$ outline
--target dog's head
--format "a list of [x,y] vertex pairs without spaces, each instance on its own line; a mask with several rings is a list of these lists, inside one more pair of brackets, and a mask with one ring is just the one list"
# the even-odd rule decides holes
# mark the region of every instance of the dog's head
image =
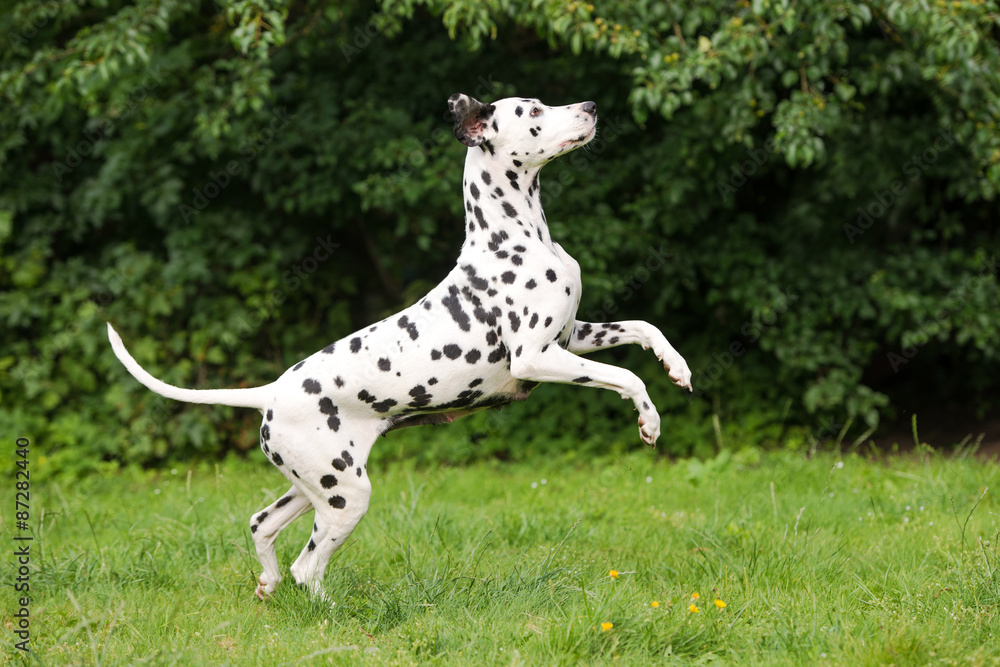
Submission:
[[468,147],[480,147],[483,151],[512,157],[522,163],[543,164],[589,142],[595,134],[597,117],[596,104],[591,101],[556,107],[547,106],[536,99],[506,98],[491,104],[485,104],[467,95],[458,93],[449,97],[448,104],[455,123],[455,137]]

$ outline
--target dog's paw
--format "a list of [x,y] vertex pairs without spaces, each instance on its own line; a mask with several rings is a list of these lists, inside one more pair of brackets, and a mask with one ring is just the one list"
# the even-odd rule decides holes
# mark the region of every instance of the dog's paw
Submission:
[[255,591],[255,596],[262,601],[267,601],[275,587],[267,585],[263,578],[259,578],[257,587]]
[[652,415],[640,415],[638,419],[640,438],[651,447],[655,447],[655,445],[660,433],[660,420],[659,415],[654,412]]
[[675,354],[661,358],[664,366],[674,384],[680,387],[693,391],[691,380],[692,374],[685,360],[679,354]]

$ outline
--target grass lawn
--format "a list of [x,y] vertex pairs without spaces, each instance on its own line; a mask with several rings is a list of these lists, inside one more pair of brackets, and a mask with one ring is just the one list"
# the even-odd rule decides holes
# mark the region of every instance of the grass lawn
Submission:
[[[41,664],[273,664],[384,664],[523,665],[621,664],[856,665],[1000,665],[1000,511],[988,486],[1000,487],[1000,466],[969,457],[912,456],[872,462],[856,455],[743,453],[706,462],[669,462],[638,448],[628,455],[583,461],[542,459],[417,471],[404,463],[369,466],[375,489],[370,511],[348,544],[335,555],[325,579],[332,605],[312,600],[294,584],[286,569],[308,538],[311,520],[304,516],[278,539],[286,579],[269,602],[252,597],[259,568],[249,534],[248,517],[287,489],[283,478],[262,460],[150,473],[125,472],[72,484],[41,481],[45,472],[32,467],[31,643]],[[2,662],[23,658],[14,648],[15,566],[10,555],[2,560]],[[1,533],[9,555],[14,533],[10,500],[3,507]]]

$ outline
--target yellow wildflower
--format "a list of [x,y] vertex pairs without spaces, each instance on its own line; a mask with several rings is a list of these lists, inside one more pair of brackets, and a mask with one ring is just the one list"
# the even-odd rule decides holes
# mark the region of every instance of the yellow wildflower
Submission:
[[652,601],[650,606],[653,608],[658,608],[659,604],[659,602],[654,600],[655,601]]
[[613,569],[609,571],[609,576],[613,579],[617,579],[619,576],[619,571]]
[[696,613],[700,612],[700,608],[696,606],[696,605],[692,603],[689,607],[689,611],[692,613]]
[[698,592],[694,592],[693,594],[692,592],[691,598],[692,600],[696,600],[700,599],[700,595]]
[[727,606],[725,602],[720,599],[716,599],[714,602],[715,606],[720,609],[724,608]]
[[610,622],[603,622],[602,624],[601,622],[601,627],[602,631],[607,631],[613,628],[614,624]]

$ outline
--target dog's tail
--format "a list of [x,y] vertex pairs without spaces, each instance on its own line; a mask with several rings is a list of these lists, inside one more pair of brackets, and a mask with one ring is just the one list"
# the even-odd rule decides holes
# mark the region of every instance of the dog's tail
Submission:
[[196,390],[177,387],[166,383],[154,377],[139,365],[126,349],[120,337],[108,322],[108,336],[115,354],[131,374],[141,383],[151,390],[165,397],[185,402],[204,404],[217,404],[235,407],[244,407],[262,410],[273,392],[269,385],[253,388]]

